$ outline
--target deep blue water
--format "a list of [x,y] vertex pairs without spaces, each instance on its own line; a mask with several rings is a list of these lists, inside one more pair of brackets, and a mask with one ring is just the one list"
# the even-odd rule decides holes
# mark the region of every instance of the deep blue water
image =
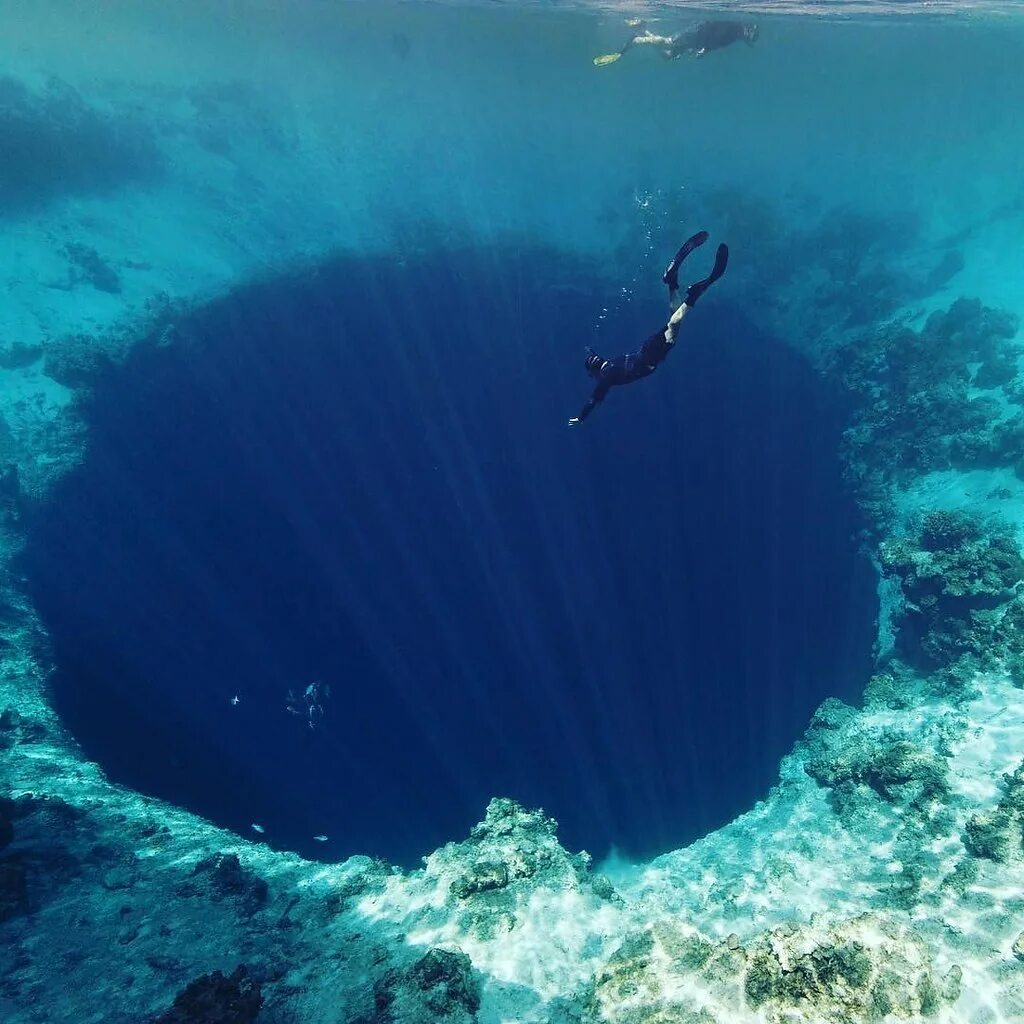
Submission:
[[[502,251],[445,250],[441,244],[406,263],[342,258],[313,275],[251,288],[219,302],[181,327],[187,345],[139,347],[88,404],[91,452],[32,522],[24,567],[56,648],[56,706],[87,751],[118,780],[245,832],[257,821],[271,843],[326,857],[364,851],[407,863],[470,828],[492,795],[509,795],[557,816],[567,845],[642,856],[677,846],[730,819],[768,791],[780,760],[824,696],[854,697],[868,672],[875,605],[872,580],[852,537],[858,522],[838,478],[838,405],[806,363],[728,302],[728,275],[689,316],[678,348],[654,377],[613,393],[578,432],[565,427],[590,390],[581,364],[602,301],[616,288],[556,251],[509,245]],[[662,287],[652,281],[648,299],[617,310],[599,333],[630,348],[664,319]],[[316,731],[286,711],[286,692],[317,679],[333,687]]]

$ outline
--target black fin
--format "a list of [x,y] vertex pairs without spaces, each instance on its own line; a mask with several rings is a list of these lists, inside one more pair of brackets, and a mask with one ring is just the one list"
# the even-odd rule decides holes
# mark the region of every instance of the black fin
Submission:
[[690,253],[704,243],[709,236],[707,231],[702,230],[690,237],[678,251],[666,270],[661,280],[673,290],[678,290],[678,270],[680,265]]
[[729,255],[728,247],[725,243],[721,243],[718,247],[714,266],[710,275],[706,280],[706,284],[710,285],[719,279],[724,273],[727,267]]
[[729,254],[728,246],[723,243],[718,246],[714,266],[710,275],[705,279],[691,285],[688,290],[684,302],[688,307],[692,307],[707,288],[719,279],[724,273],[727,267]]

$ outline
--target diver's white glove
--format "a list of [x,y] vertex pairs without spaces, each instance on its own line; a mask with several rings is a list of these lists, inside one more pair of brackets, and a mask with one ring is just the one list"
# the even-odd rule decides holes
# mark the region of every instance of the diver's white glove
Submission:
[[580,420],[578,417],[572,417],[568,422],[568,427],[574,427],[580,424]]

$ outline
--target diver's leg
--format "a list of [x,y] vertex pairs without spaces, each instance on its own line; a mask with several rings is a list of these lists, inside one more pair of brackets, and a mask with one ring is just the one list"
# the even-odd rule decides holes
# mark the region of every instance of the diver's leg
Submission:
[[[691,307],[684,302],[674,307],[673,312],[666,326],[664,333],[664,340],[667,345],[673,345],[676,339],[676,336],[683,319]],[[678,301],[678,293],[673,293],[676,297]]]
[[635,46],[646,45],[656,45],[668,42],[668,38],[653,34],[640,24],[636,32],[619,51],[598,56],[593,59],[594,66],[604,66],[616,62],[627,52]]
[[676,307],[674,303],[678,301],[678,292],[670,287],[670,300],[673,304],[673,312],[666,326],[664,334],[665,342],[669,345],[674,344],[676,335],[684,317],[708,287],[720,278],[724,273],[728,263],[728,248],[724,243],[719,245],[714,266],[710,275],[705,279],[690,286],[687,291],[684,301]]
[[661,36],[646,30],[636,35],[632,40],[630,45],[665,45],[671,43],[671,37]]
[[670,295],[670,304],[673,310],[678,306],[678,297],[673,295],[678,291],[678,269],[687,256],[706,241],[708,237],[708,231],[701,230],[686,240],[677,252],[667,267],[662,279],[669,289]]

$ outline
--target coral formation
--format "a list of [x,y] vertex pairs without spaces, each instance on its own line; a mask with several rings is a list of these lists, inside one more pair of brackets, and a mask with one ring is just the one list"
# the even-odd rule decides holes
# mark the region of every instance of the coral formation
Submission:
[[743,944],[734,936],[712,943],[667,924],[628,936],[595,979],[589,1010],[609,1024],[653,1024],[670,1021],[711,1022],[729,1019],[714,1012],[712,1007],[725,1005],[727,1015],[757,1010],[762,1020],[808,1024],[866,1024],[892,1014],[903,1018],[928,1017],[959,996],[960,969],[954,965],[940,979],[923,942],[904,925],[895,925],[878,916],[867,914],[825,928],[818,921],[805,925],[788,922]]
[[181,896],[192,896],[204,893],[214,900],[228,899],[234,901],[245,915],[251,915],[264,907],[268,898],[268,884],[253,872],[242,867],[237,855],[217,853],[198,862],[192,872],[193,881],[186,882],[178,889]]
[[0,852],[14,840],[14,827],[9,808],[9,801],[5,799],[0,799]]
[[887,802],[927,811],[933,802],[941,800],[949,793],[945,761],[934,752],[923,748],[907,735],[887,727],[875,728],[865,727],[848,712],[838,718],[841,724],[850,724],[847,728],[836,727],[838,701],[830,701],[816,715],[805,738],[807,749],[805,770],[822,785],[834,789],[838,801],[849,801],[855,787],[866,788]]
[[[850,479],[867,493],[881,493],[885,485],[928,470],[1019,464],[1019,443],[1024,432],[1024,405],[1002,389],[1016,374],[1017,350],[1008,344],[1017,334],[1019,323],[1011,314],[984,306],[980,301],[960,298],[946,311],[932,313],[919,331],[899,320],[855,337],[836,350],[828,367],[854,404],[844,446]],[[971,364],[978,365],[977,375],[971,375]]]
[[457,914],[470,934],[486,939],[515,928],[519,916],[525,911],[530,895],[539,888],[577,892],[601,900],[614,901],[618,896],[606,878],[591,871],[591,857],[584,852],[574,855],[567,854],[557,842],[557,822],[545,816],[542,810],[529,811],[510,799],[496,798],[489,803],[484,820],[473,828],[466,842],[448,844],[426,858],[424,874],[427,884],[440,879],[456,901]]
[[0,75],[0,138],[4,139],[6,157],[0,169],[0,212],[20,212],[68,193],[105,191],[132,180],[153,176],[159,168],[158,152],[145,126],[130,116],[118,118],[97,111],[70,84],[52,76],[38,92],[11,75]]
[[479,984],[472,971],[470,960],[464,953],[432,948],[407,969],[391,969],[374,984],[375,1011],[371,1019],[361,1016],[350,1018],[351,1024],[428,1024],[436,1021],[451,1024],[465,1024],[475,1020],[480,1005]]
[[1002,780],[1004,793],[994,810],[978,812],[972,815],[966,823],[962,839],[965,847],[973,856],[998,862],[1017,861],[1024,860],[1024,762],[1011,773],[1004,774]]
[[153,1024],[250,1024],[256,1020],[263,1002],[259,983],[252,979],[244,965],[239,965],[231,975],[225,976],[219,971],[198,978],[189,984],[175,999],[172,1007],[154,1019]]
[[86,335],[77,334],[66,336],[46,347],[44,357],[44,373],[55,381],[72,388],[82,388],[108,372],[114,364],[109,352],[103,347],[96,344],[95,339]]
[[1010,530],[990,527],[963,512],[939,511],[926,514],[917,540],[901,536],[880,544],[879,557],[883,569],[899,578],[905,600],[898,623],[898,640],[901,653],[912,663],[931,669],[952,665],[960,659],[970,656],[974,664],[1008,664],[1011,676],[1016,676],[1022,663],[1024,643],[1015,626],[1022,614],[1018,589],[1024,578],[1024,559]]
[[73,287],[80,282],[87,283],[99,291],[115,294],[121,293],[121,283],[118,275],[94,248],[82,243],[72,242],[65,245],[64,252],[72,269],[69,280],[69,287]]
[[8,859],[0,862],[0,922],[27,913],[29,908],[26,867],[16,859]]

